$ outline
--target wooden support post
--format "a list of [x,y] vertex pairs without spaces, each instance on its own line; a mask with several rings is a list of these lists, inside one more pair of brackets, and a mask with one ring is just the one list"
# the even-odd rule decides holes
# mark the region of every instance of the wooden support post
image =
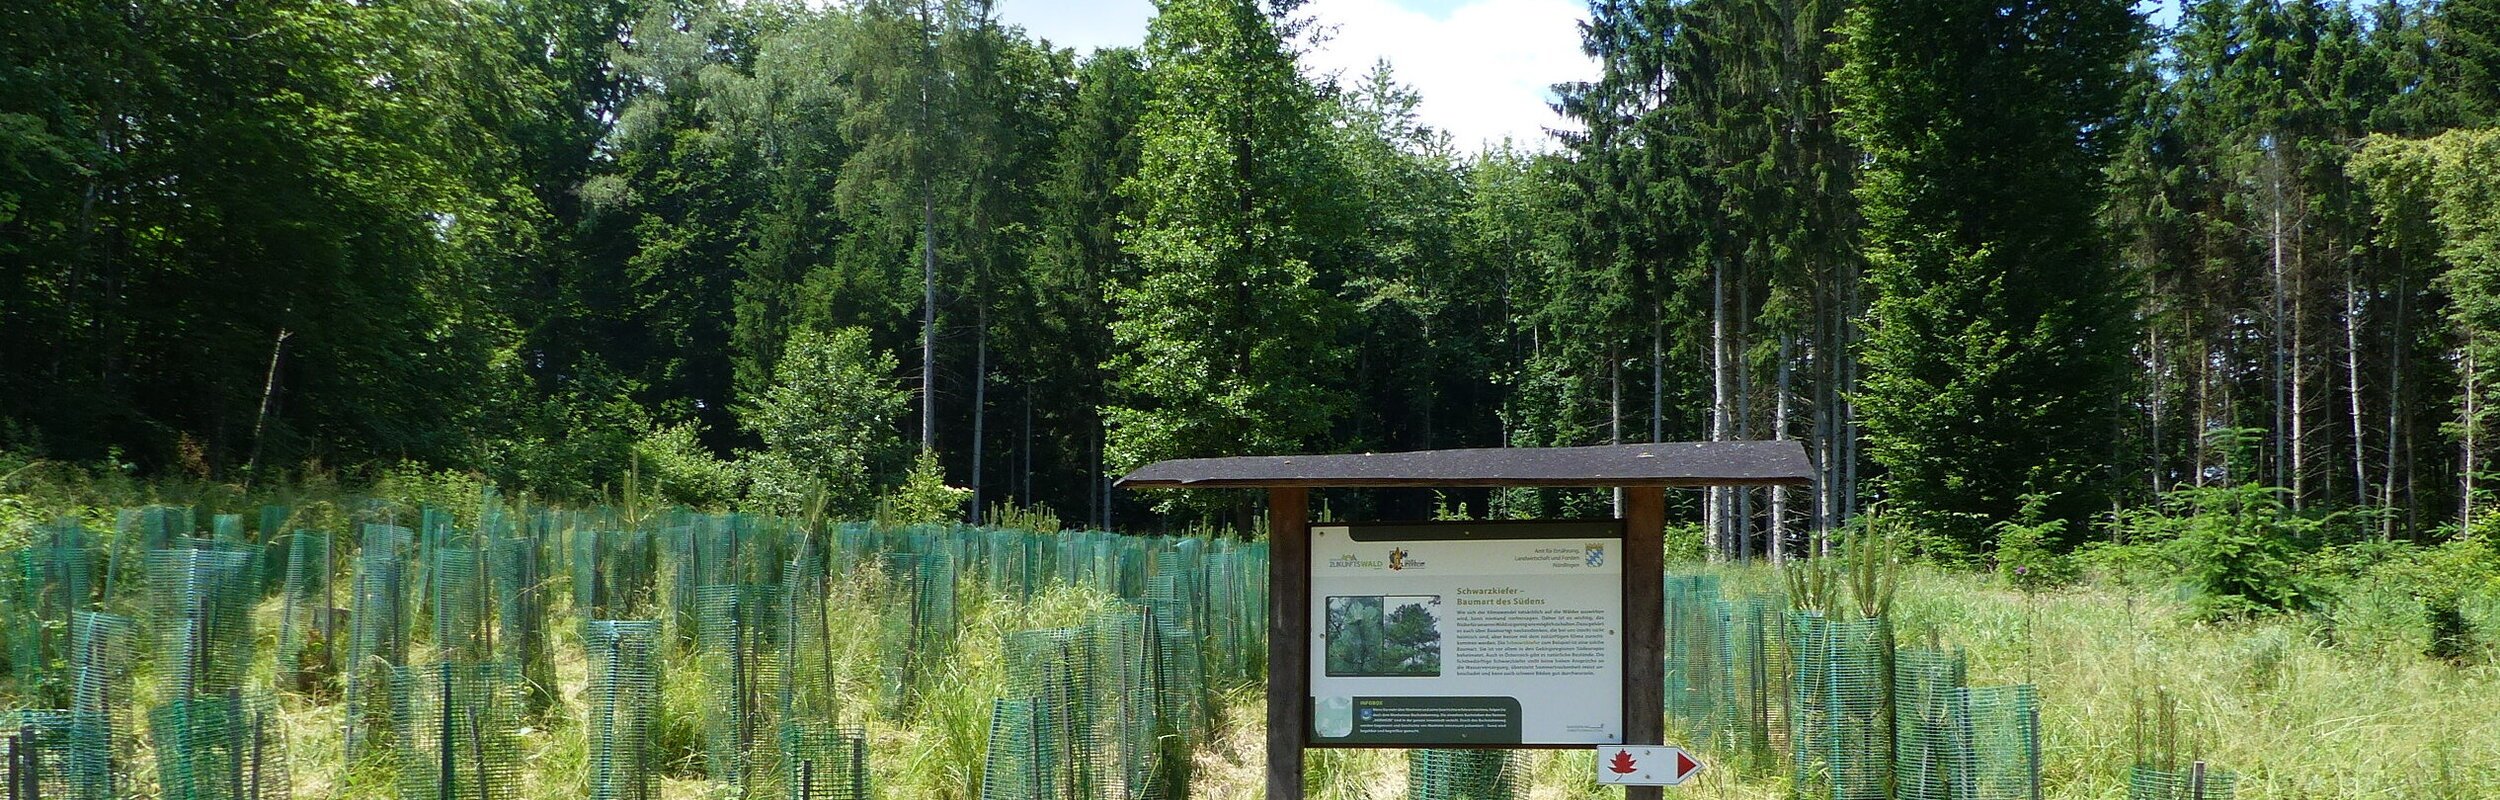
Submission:
[[[1623,690],[1625,743],[1632,745],[1664,745],[1663,658],[1665,647],[1663,622],[1663,557],[1664,489],[1656,487],[1625,488],[1622,566],[1624,649]],[[1627,787],[1625,800],[1661,800],[1661,787]]]
[[1308,488],[1280,487],[1269,489],[1269,522],[1270,560],[1267,635],[1267,739],[1266,796],[1269,800],[1302,800],[1303,792],[1305,735],[1308,728],[1309,663],[1308,641],[1310,558]]

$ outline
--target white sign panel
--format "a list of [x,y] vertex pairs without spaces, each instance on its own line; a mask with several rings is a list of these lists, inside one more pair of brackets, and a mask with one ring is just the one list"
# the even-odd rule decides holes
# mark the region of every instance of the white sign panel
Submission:
[[1597,747],[1596,772],[1598,783],[1620,785],[1671,786],[1683,784],[1703,767],[1701,763],[1680,747],[1670,746]]
[[1622,628],[1621,527],[1615,522],[1487,523],[1316,525],[1312,526],[1311,739],[1314,746],[1586,745],[1622,742]]

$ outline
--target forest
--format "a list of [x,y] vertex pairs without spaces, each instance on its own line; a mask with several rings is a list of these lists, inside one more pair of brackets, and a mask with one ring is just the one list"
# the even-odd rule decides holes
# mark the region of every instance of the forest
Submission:
[[[1918,522],[1916,549],[1951,560],[2018,545],[2060,552],[2108,531],[2159,526],[2141,511],[2251,502],[2334,530],[2311,538],[2436,542],[2490,526],[2500,368],[2500,2],[2188,1],[2165,26],[2120,0],[1593,0],[1582,30],[1593,79],[1557,86],[1552,138],[1466,146],[1423,123],[1391,63],[1362,74],[1316,73],[1300,59],[1319,32],[1298,0],[1162,0],[1141,46],[1078,53],[1026,35],[982,0],[808,4],[770,0],[5,1],[0,49],[0,452],[110,473],[256,485],[450,471],[550,500],[592,502],[638,490],[683,505],[860,516],[906,480],[953,485],[976,522],[994,506],[1043,506],[1094,528],[1163,529],[1235,518],[1209,497],[1148,504],[1109,486],[1124,470],[1169,457],[1728,439],[1800,439],[1819,473],[1811,490],[1719,490],[1676,500],[1703,548],[1743,559],[1803,552],[1876,505]],[[1343,497],[1334,508],[1378,515],[1604,516],[1604,495],[1527,491],[1413,500]]]

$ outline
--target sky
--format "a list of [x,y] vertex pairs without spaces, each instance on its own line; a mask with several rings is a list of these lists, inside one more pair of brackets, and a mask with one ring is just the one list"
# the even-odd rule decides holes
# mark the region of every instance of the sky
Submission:
[[[1585,0],[1307,0],[1302,11],[1324,35],[1304,65],[1318,74],[1338,73],[1350,80],[1361,77],[1377,60],[1387,59],[1399,80],[1419,91],[1421,121],[1449,133],[1462,153],[1508,138],[1524,149],[1545,149],[1555,145],[1545,128],[1572,127],[1550,110],[1551,84],[1596,78],[1598,67],[1579,50],[1578,25],[1587,16]],[[1152,0],[995,0],[998,15],[1032,35],[1085,54],[1098,47],[1141,44],[1154,9]],[[2179,0],[2136,0],[2136,7],[2158,27],[2175,23]]]
[[[1508,137],[1527,150],[1553,146],[1543,129],[1565,125],[1548,107],[1551,84],[1595,78],[1598,67],[1579,51],[1578,23],[1587,16],[1584,0],[1307,0],[1300,13],[1312,20],[1321,40],[1303,62],[1314,74],[1340,73],[1349,80],[1361,77],[1378,60],[1387,59],[1399,81],[1412,87],[1422,96],[1418,111],[1423,123],[1446,131],[1462,153]],[[1085,52],[1104,46],[1139,45],[1154,11],[1152,0],[996,0],[994,8],[1003,20],[1055,45]]]

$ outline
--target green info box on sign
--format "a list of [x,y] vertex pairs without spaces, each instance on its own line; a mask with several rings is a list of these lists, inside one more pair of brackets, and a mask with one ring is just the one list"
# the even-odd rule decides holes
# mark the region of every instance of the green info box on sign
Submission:
[[1330,743],[1357,746],[1405,745],[1514,745],[1522,742],[1521,704],[1512,697],[1330,697],[1317,700],[1313,715],[1315,736]]

